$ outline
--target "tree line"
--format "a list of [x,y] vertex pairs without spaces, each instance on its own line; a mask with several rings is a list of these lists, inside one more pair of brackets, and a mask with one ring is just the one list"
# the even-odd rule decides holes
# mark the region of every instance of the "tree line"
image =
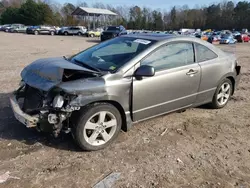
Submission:
[[[130,7],[126,6],[116,6],[107,4],[99,3],[92,4],[90,7],[108,9],[118,14],[117,18],[111,17],[108,18],[108,24],[117,24],[122,25],[129,29],[162,30],[177,30],[181,28],[208,29],[237,29],[250,28],[250,2],[246,1],[241,1],[235,4],[233,1],[224,1],[223,2],[212,4],[208,6],[205,6],[190,8],[186,5],[179,7],[175,6],[168,10],[157,9],[155,10],[146,7],[134,6]],[[86,19],[79,19],[79,17],[73,16],[71,14],[78,6],[89,7],[87,3],[79,1],[77,4],[66,3],[62,5],[52,0],[0,0],[0,24],[21,23],[28,25],[35,25],[46,24],[60,26],[75,25],[79,24],[83,25],[87,25]],[[102,22],[97,20],[97,25],[102,26]]]

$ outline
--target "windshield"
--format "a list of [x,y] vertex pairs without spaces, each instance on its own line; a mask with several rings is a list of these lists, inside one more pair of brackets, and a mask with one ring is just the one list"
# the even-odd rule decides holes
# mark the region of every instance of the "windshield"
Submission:
[[125,64],[130,60],[146,49],[154,43],[155,41],[150,40],[138,39],[131,37],[119,37],[103,42],[80,53],[74,56],[70,59],[71,62],[79,64],[88,68],[92,68],[94,70],[107,71],[111,71],[109,72],[115,71],[121,67]]
[[107,29],[108,31],[115,30],[120,30],[120,28],[118,27],[112,26],[114,27],[108,27]]

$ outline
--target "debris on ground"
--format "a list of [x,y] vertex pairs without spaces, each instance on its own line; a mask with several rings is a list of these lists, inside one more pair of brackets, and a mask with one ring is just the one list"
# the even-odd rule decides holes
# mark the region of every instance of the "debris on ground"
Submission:
[[143,139],[144,143],[149,143],[151,141],[149,140],[151,139],[147,138],[144,137]]
[[122,173],[112,173],[110,174],[105,178],[99,182],[95,185],[94,186],[93,188],[111,188],[114,184],[119,178],[121,174]]
[[183,135],[183,133],[182,129],[177,129],[176,132],[181,135]]
[[177,157],[177,161],[176,159],[177,163],[184,164],[182,160],[178,158]]
[[168,130],[167,127],[161,134],[161,136],[164,136]]
[[19,181],[20,178],[12,176],[10,176],[10,172],[8,170],[7,172],[1,175],[0,176],[0,183],[4,183],[5,182],[9,179],[18,179]]

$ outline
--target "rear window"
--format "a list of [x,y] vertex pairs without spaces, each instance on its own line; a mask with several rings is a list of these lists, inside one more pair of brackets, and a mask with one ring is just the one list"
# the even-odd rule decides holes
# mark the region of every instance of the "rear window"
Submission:
[[211,50],[205,46],[200,44],[197,44],[196,42],[196,57],[198,62],[201,62],[210,60],[214,59],[218,57],[217,54],[216,54]]

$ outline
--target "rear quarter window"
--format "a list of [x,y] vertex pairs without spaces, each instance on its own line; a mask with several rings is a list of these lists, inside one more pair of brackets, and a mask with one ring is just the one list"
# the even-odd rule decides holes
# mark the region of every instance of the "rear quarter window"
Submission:
[[214,59],[218,57],[218,55],[207,47],[203,45],[195,43],[197,44],[195,44],[196,50],[196,54],[197,62],[202,62]]

